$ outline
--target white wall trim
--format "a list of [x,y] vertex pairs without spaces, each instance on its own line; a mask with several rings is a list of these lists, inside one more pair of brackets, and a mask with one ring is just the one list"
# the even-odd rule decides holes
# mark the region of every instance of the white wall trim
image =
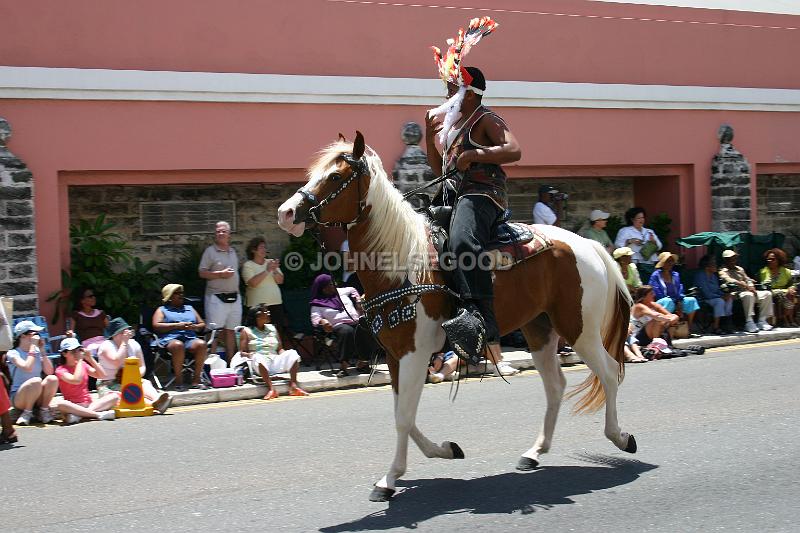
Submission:
[[[0,99],[108,100],[261,103],[386,105],[413,105],[432,106],[441,103],[444,91],[441,81],[433,79],[190,72],[118,70],[0,66]],[[491,81],[485,99],[486,105],[502,107],[559,108],[699,109],[704,110],[783,111],[800,112],[800,90],[751,88],[545,82]]]

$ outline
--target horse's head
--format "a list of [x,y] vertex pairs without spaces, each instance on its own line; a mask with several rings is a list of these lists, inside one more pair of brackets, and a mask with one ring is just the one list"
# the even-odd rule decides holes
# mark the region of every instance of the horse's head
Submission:
[[307,222],[322,225],[343,225],[358,222],[364,212],[370,176],[368,166],[364,155],[366,147],[362,133],[357,132],[355,140],[351,145],[340,133],[339,140],[323,150],[319,158],[308,170],[309,181],[279,207],[278,214],[278,225],[293,236],[300,236],[304,231]]

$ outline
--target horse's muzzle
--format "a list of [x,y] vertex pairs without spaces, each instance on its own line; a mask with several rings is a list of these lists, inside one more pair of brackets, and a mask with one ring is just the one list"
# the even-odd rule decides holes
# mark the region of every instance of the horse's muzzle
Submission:
[[278,210],[278,224],[280,228],[292,235],[298,237],[303,234],[308,216],[309,207],[302,195],[296,193],[283,203]]

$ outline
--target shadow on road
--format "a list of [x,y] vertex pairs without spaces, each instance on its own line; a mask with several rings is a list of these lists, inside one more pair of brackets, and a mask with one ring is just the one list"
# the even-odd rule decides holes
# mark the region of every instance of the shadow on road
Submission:
[[386,509],[368,515],[358,520],[320,528],[325,533],[390,529],[399,527],[416,528],[419,523],[441,515],[466,513],[477,514],[518,513],[529,514],[556,506],[575,503],[571,497],[632,483],[642,474],[659,466],[633,460],[601,455],[576,455],[579,460],[602,466],[560,466],[544,467],[532,472],[513,472],[469,480],[436,478],[397,482],[403,491],[395,496]]

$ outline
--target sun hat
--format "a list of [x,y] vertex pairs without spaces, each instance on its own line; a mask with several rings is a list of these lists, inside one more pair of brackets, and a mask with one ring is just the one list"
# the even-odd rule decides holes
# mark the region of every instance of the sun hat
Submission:
[[665,339],[659,337],[652,339],[651,343],[646,347],[650,349],[655,350],[661,353],[672,353],[672,351]]
[[131,327],[122,317],[118,317],[111,320],[106,330],[106,338],[111,339],[116,335],[127,329],[131,329]]
[[44,328],[36,325],[33,321],[27,320],[23,320],[16,324],[14,328],[14,334],[16,338],[30,331],[38,332],[43,331]]
[[183,290],[183,285],[177,284],[168,284],[163,287],[161,292],[162,294],[162,299],[163,303],[167,303],[176,291]]
[[663,266],[669,258],[672,258],[675,263],[677,263],[679,259],[678,255],[667,251],[660,253],[658,257],[658,261],[655,266],[655,268],[662,268]]
[[81,346],[80,342],[74,337],[69,337],[62,340],[59,347],[59,352],[69,351],[73,350]]
[[621,247],[614,250],[612,256],[616,260],[623,256],[630,256],[634,255],[633,250],[629,247]]
[[589,221],[594,222],[600,220],[604,220],[609,218],[610,215],[611,214],[598,209],[594,209],[596,210],[592,210],[589,216]]
[[723,251],[722,256],[724,258],[728,258],[733,257],[738,255],[738,254],[735,250],[731,250],[730,249]]

